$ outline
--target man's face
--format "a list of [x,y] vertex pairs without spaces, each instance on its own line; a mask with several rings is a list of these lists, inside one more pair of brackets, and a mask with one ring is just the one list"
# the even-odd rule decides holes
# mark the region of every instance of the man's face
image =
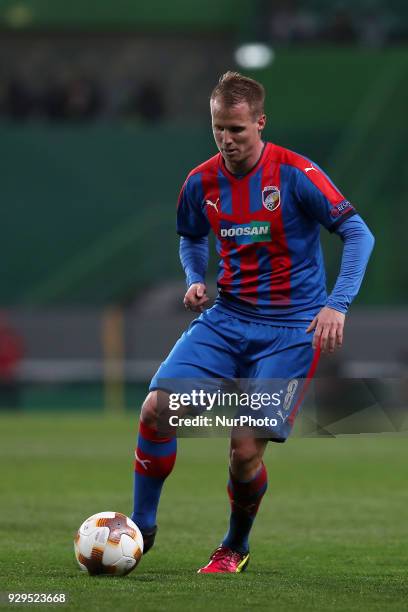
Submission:
[[260,154],[262,145],[261,134],[266,122],[265,114],[255,118],[247,102],[243,101],[233,106],[227,106],[221,99],[217,98],[211,101],[212,128],[216,144],[228,167],[235,169],[248,169],[246,166],[252,167],[256,162]]

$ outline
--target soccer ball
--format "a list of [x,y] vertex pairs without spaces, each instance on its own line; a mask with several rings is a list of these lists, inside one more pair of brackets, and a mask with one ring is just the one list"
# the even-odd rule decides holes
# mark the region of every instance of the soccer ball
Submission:
[[82,571],[86,571],[91,575],[109,575],[122,576],[128,574],[138,565],[143,553],[143,538],[139,529],[133,521],[123,514],[115,512],[101,512],[90,517],[82,523],[74,539],[75,556]]

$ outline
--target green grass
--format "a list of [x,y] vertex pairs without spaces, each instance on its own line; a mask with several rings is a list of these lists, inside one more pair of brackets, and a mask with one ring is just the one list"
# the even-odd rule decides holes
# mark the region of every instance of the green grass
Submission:
[[266,457],[270,485],[256,521],[251,542],[252,559],[246,574],[227,576],[199,576],[195,572],[218,543],[226,528],[228,505],[225,490],[227,459],[227,439],[180,439],[176,469],[166,484],[159,515],[160,529],[156,547],[143,559],[136,571],[125,578],[91,578],[77,570],[72,548],[72,536],[83,519],[96,512],[111,509],[131,514],[133,448],[136,424],[130,417],[113,419],[97,416],[22,415],[0,417],[0,455],[2,506],[0,526],[0,591],[33,592],[66,592],[69,602],[60,608],[75,610],[244,610],[257,608],[263,610],[408,610],[408,542],[407,439],[399,436],[349,437],[334,439],[294,438],[284,445],[270,445]]

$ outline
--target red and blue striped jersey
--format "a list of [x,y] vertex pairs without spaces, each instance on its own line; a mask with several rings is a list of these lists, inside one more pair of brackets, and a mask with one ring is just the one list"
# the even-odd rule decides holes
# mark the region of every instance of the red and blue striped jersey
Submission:
[[355,210],[320,168],[308,159],[289,150],[271,143],[266,143],[256,166],[244,176],[235,176],[228,171],[220,153],[216,155],[193,170],[188,176],[180,193],[177,217],[177,231],[182,237],[199,238],[208,235],[211,227],[216,237],[217,251],[220,258],[217,282],[219,291],[218,303],[246,317],[283,321],[293,325],[304,324],[304,320],[310,320],[327,301],[325,273],[320,241],[320,224],[331,232],[347,218],[354,214]]

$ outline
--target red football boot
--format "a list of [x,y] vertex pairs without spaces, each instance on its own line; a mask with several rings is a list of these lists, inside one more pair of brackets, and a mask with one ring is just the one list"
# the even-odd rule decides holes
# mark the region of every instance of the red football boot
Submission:
[[217,548],[211,556],[208,564],[198,570],[198,573],[239,573],[245,570],[249,562],[249,553],[242,553],[234,551],[225,546],[222,545]]

